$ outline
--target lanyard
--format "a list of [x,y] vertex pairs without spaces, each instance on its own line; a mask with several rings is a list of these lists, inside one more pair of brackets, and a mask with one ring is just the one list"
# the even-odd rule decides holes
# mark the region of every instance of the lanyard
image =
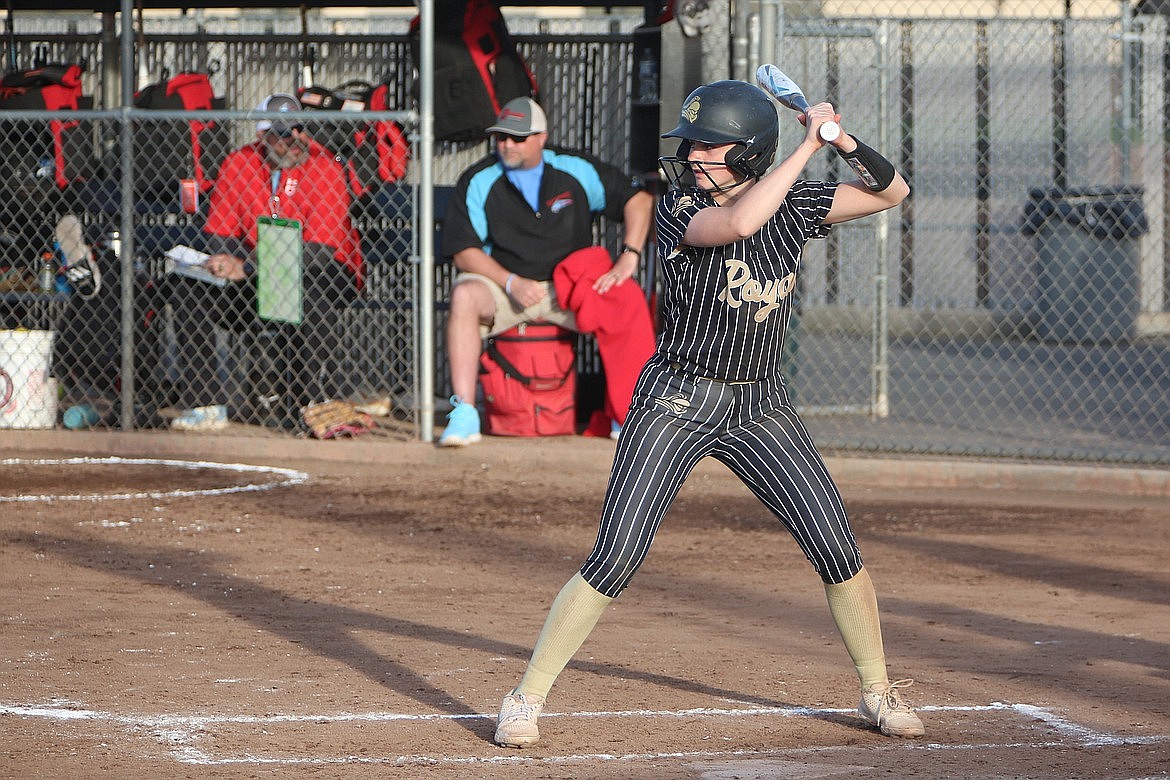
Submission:
[[270,215],[272,218],[278,218],[280,209],[280,198],[278,194],[280,186],[281,172],[279,168],[274,168],[271,173]]

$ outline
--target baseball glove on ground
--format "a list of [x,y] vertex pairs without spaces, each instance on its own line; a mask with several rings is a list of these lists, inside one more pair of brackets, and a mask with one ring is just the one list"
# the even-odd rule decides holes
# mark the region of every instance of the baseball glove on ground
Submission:
[[370,415],[357,411],[353,403],[337,400],[330,400],[302,408],[302,415],[304,422],[312,436],[319,439],[328,439],[343,436],[355,436],[371,432],[376,426]]

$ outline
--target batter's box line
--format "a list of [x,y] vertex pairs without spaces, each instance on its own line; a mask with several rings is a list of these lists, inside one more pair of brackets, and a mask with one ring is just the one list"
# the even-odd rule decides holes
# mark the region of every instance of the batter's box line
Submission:
[[85,501],[94,502],[150,499],[154,500],[218,495],[271,490],[277,488],[299,485],[308,481],[309,474],[297,470],[279,467],[205,461],[192,461],[152,458],[130,458],[111,456],[102,458],[86,457],[25,459],[21,458],[0,459],[0,466],[13,465],[53,466],[88,465],[142,465],[163,466],[189,470],[208,469],[246,473],[263,473],[283,478],[278,481],[237,485],[216,488],[157,490],[132,493],[53,494],[41,495],[22,494],[14,495],[0,495],[0,503],[11,502],[29,503],[34,502]]
[[[181,763],[204,765],[278,764],[295,765],[377,764],[382,765],[442,765],[516,763],[575,763],[591,761],[627,761],[688,758],[726,758],[832,752],[848,746],[741,751],[697,751],[615,755],[611,754],[588,754],[557,756],[432,757],[415,755],[379,758],[367,756],[318,757],[245,755],[234,757],[216,757],[194,744],[215,724],[272,725],[285,723],[404,722],[491,720],[494,714],[468,714],[342,713],[330,715],[208,716],[163,715],[135,716],[99,711],[50,706],[0,705],[0,714],[66,721],[94,721],[114,723],[134,730],[149,730],[156,741],[170,747],[172,756]],[[1117,746],[1155,744],[1170,741],[1170,736],[1125,737],[1101,732],[1073,722],[1037,705],[994,702],[986,705],[928,705],[917,707],[920,712],[1012,712],[1038,721],[1083,747]],[[854,713],[850,709],[785,707],[781,708],[694,708],[679,710],[585,711],[543,714],[541,718],[591,718],[784,717],[813,717]],[[970,744],[953,745],[898,740],[880,749],[951,750],[1054,747],[1068,744],[1064,741]]]

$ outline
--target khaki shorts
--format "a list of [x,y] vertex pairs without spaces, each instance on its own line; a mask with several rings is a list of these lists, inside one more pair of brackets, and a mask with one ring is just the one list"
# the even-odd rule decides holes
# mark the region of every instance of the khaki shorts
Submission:
[[497,313],[491,326],[480,325],[481,337],[486,338],[499,334],[520,324],[539,320],[559,325],[570,330],[577,331],[574,313],[560,308],[551,281],[544,282],[547,294],[540,303],[524,309],[520,309],[501,286],[485,276],[471,273],[459,273],[453,282],[453,286],[470,281],[477,281],[485,285],[491,293]]

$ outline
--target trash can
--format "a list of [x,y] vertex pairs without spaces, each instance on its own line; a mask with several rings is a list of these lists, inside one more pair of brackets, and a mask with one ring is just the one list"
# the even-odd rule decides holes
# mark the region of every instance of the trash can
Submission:
[[1035,334],[1040,340],[1079,343],[1107,343],[1127,341],[1135,337],[1139,306],[1139,238],[1149,230],[1142,203],[1143,189],[1134,187],[1100,188],[1031,189],[1024,212],[1021,232],[1036,239],[1038,265],[1035,326]]

